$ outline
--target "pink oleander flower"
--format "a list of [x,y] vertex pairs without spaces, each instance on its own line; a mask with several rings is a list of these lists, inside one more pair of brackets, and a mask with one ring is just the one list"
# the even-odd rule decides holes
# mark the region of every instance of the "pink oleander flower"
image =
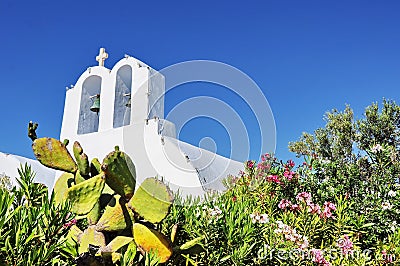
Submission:
[[287,165],[288,167],[293,168],[295,165],[294,161],[292,160],[288,160]]
[[324,205],[324,209],[323,211],[320,215],[321,218],[329,218],[333,217],[332,212],[330,211],[334,211],[336,210],[336,206],[333,203],[329,202],[325,202]]
[[317,263],[319,265],[326,266],[330,266],[330,264],[323,256],[323,252],[320,250],[316,249],[312,249],[311,252],[313,255],[313,262]]
[[262,214],[261,213],[259,222],[263,224],[266,223],[270,222],[269,221],[268,215],[266,214]]
[[324,204],[324,208],[329,208],[334,211],[336,210],[336,207],[333,203],[329,202],[325,202]]
[[257,221],[261,218],[260,217],[258,213],[253,213],[249,215],[251,216],[250,217],[252,221],[252,223],[254,223],[259,222]]
[[271,157],[269,153],[267,153],[261,156],[261,160],[264,162],[265,161]]
[[311,202],[311,194],[306,192],[302,192],[300,193],[296,196],[296,200],[300,202],[312,203]]
[[308,238],[297,233],[296,230],[285,224],[281,221],[276,221],[278,228],[273,231],[277,234],[282,234],[284,238],[285,239],[294,243],[301,249],[303,249],[303,250],[308,248],[309,244]]
[[354,253],[353,244],[352,242],[347,235],[345,235],[337,241],[337,244],[338,246],[341,250],[341,252],[343,255],[352,254]]
[[306,205],[308,206],[308,212],[313,213],[311,214],[316,214],[320,215],[321,213],[321,209],[319,205],[318,204],[310,203]]
[[279,178],[279,176],[275,175],[268,175],[267,177],[267,181],[272,182],[279,184],[280,184],[282,183]]
[[300,206],[298,204],[294,204],[290,206],[290,210],[295,211],[296,211],[300,210]]
[[295,173],[291,171],[287,170],[286,169],[284,173],[284,177],[286,177],[289,181],[292,180],[293,176],[294,178]]
[[260,214],[257,212],[250,214],[250,218],[252,219],[252,223],[257,223],[257,222],[262,224],[270,222],[269,221],[269,219],[267,214]]
[[284,210],[292,205],[292,204],[289,200],[285,199],[282,199],[278,205],[279,208]]
[[249,168],[253,168],[255,164],[254,161],[249,160],[248,162],[247,160],[247,167]]
[[76,224],[77,222],[77,221],[75,218],[70,221],[64,224],[63,227],[66,228],[71,227],[71,226]]
[[329,218],[333,216],[330,209],[328,208],[324,208],[323,212],[320,214],[320,217],[323,218]]

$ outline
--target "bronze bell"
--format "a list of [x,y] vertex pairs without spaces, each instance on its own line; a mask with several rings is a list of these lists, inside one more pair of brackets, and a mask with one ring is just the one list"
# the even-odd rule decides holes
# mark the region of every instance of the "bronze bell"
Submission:
[[124,105],[129,108],[131,107],[131,93],[127,93],[122,95],[125,97],[129,97],[127,103]]
[[100,109],[100,95],[98,94],[99,95],[95,95],[94,98],[95,98],[91,107],[90,108],[91,111],[94,112],[98,113]]
[[124,105],[129,108],[131,107],[131,98],[130,96],[126,104]]

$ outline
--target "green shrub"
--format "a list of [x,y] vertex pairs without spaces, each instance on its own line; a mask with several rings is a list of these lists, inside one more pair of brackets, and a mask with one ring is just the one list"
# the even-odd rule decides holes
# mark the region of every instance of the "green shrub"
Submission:
[[[227,192],[207,196],[203,201],[198,198],[177,201],[164,221],[163,228],[165,234],[178,227],[174,243],[180,248],[168,265],[372,265],[395,264],[399,262],[400,251],[399,206],[399,185],[400,165],[399,160],[400,138],[400,107],[393,102],[385,101],[381,111],[376,103],[367,108],[363,119],[355,120],[351,109],[347,107],[343,113],[334,110],[326,115],[327,125],[323,128],[318,129],[312,134],[304,133],[300,140],[289,145],[291,151],[304,158],[304,163],[296,167],[293,161],[282,162],[270,154],[263,155],[260,162],[250,161],[246,162],[245,171],[237,176],[228,177],[226,184]],[[189,248],[182,244],[190,239],[197,239]]]
[[20,176],[17,180],[19,187],[8,190],[0,187],[0,265],[41,265],[45,266],[50,265],[71,265],[72,262],[70,256],[63,249],[63,239],[68,230],[65,225],[73,218],[69,213],[69,206],[62,206],[56,207],[53,203],[52,198],[48,196],[48,190],[43,184],[33,183],[34,174],[29,166],[26,165],[18,170]]

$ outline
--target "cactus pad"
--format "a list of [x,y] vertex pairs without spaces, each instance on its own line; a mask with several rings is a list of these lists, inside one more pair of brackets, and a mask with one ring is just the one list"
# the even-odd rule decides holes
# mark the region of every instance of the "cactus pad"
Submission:
[[75,184],[78,184],[85,181],[86,180],[81,174],[79,170],[77,170],[75,174],[75,178],[74,181],[75,179]]
[[136,173],[135,166],[130,157],[125,153],[116,148],[116,150],[108,154],[103,161],[101,168],[106,174],[106,183],[117,193],[129,200],[132,196],[134,192],[136,181]]
[[91,176],[93,176],[98,175],[101,171],[101,164],[98,159],[99,158],[95,158],[93,159],[92,160],[90,166],[90,170]]
[[127,228],[127,227],[132,225],[133,216],[129,212],[131,211],[127,209],[125,201],[120,195],[114,195],[113,197],[105,208],[105,210],[103,214],[100,218],[96,226],[96,230],[106,232],[119,231]]
[[71,173],[75,173],[77,170],[77,166],[75,162],[68,151],[63,143],[58,140],[51,138],[40,138],[33,141],[32,147],[34,154],[38,161],[47,167]]
[[54,200],[57,205],[61,204],[64,202],[64,198],[68,190],[68,188],[72,186],[74,182],[74,175],[70,173],[63,173],[57,180],[54,186]]
[[98,201],[99,199],[105,184],[105,178],[103,174],[98,175],[78,184],[73,186],[69,188],[67,194],[64,196],[71,202],[72,208],[71,206],[71,211],[79,215],[83,215],[89,213]]
[[102,248],[99,250],[102,255],[111,255],[111,253],[116,252],[122,248],[123,246],[127,245],[134,240],[133,239],[132,237],[121,236],[117,236],[106,246]]
[[95,225],[98,221],[100,217],[101,212],[100,203],[100,198],[97,202],[87,215],[86,217],[89,225]]
[[147,253],[151,251],[158,257],[160,263],[164,263],[169,259],[172,254],[172,246],[170,241],[164,235],[157,231],[149,228],[136,222],[133,226],[133,234],[136,245],[143,251]]
[[173,197],[171,192],[167,186],[160,181],[154,178],[146,178],[140,186],[134,195],[129,202],[128,206],[131,208],[142,217],[152,223],[158,223],[165,218],[169,211],[170,206],[173,201]]
[[33,141],[37,139],[36,129],[38,128],[38,124],[37,123],[33,123],[31,120],[28,125],[28,137]]
[[79,237],[79,242],[78,253],[81,254],[88,251],[89,249],[89,244],[96,246],[102,247],[106,246],[105,241],[105,237],[103,233],[99,232],[96,231],[93,226],[89,226]]
[[73,145],[73,153],[77,163],[77,166],[81,175],[84,176],[88,176],[90,172],[90,167],[88,157],[84,152],[83,154],[83,150],[79,142],[77,141],[75,141]]

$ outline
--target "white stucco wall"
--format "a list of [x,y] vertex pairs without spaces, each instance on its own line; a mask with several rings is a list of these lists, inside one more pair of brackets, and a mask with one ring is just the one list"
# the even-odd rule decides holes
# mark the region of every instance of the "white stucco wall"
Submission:
[[49,187],[49,191],[51,191],[53,187],[55,175],[56,175],[56,171],[43,166],[38,161],[23,157],[10,154],[0,153],[0,173],[4,173],[9,176],[13,185],[17,185],[16,178],[20,177],[19,176],[18,171],[21,165],[25,165],[25,163],[29,164],[36,175],[35,174],[34,182],[40,183],[44,184]]

